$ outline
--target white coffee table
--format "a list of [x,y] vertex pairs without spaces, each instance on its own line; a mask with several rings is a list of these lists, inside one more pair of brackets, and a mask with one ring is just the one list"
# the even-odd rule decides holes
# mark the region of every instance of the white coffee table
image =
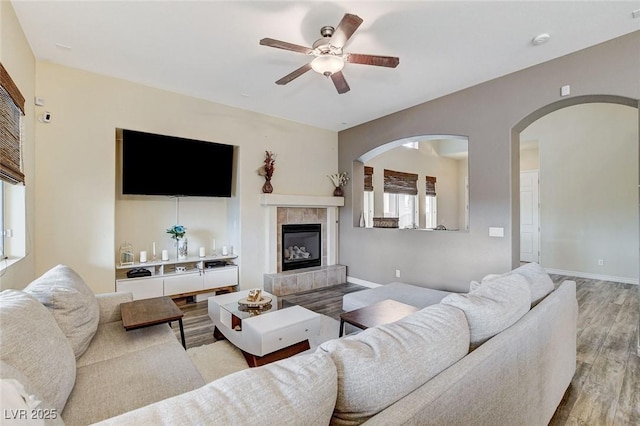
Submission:
[[309,349],[309,337],[319,335],[321,319],[320,315],[300,306],[294,306],[278,310],[277,297],[265,292],[261,294],[272,299],[270,307],[260,310],[241,308],[238,301],[247,297],[249,291],[246,290],[208,298],[208,313],[215,326],[214,335],[217,339],[223,337],[242,351],[249,365],[253,367],[262,365],[291,356]]

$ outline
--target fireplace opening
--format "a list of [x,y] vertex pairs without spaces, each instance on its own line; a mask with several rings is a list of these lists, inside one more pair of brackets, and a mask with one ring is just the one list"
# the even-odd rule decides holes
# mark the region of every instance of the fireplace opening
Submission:
[[321,266],[321,224],[287,224],[282,226],[282,271],[311,267],[316,266]]

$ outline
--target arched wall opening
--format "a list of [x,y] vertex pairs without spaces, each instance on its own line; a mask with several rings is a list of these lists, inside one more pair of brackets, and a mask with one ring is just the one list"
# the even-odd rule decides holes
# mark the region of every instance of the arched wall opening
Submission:
[[[589,95],[565,99],[548,105],[537,110],[525,117],[512,128],[511,135],[511,155],[512,175],[511,184],[512,198],[511,213],[513,226],[512,241],[512,263],[515,268],[520,262],[520,233],[516,231],[520,230],[520,145],[522,132],[538,120],[552,113],[569,107],[593,103],[604,104],[614,104],[634,108],[635,112],[631,111],[632,116],[638,117],[635,122],[630,124],[637,134],[637,129],[639,118],[638,111],[638,100],[628,97],[604,95]],[[638,279],[637,256],[633,262],[632,272],[629,272],[629,262],[622,268],[623,272],[617,281],[628,282],[637,284]],[[586,271],[579,275],[588,278],[608,279],[605,277],[598,277],[598,271],[607,271],[607,268],[585,267]],[[627,193],[635,194],[635,187],[639,182],[630,182]],[[637,237],[634,242],[630,241],[635,248],[631,250],[633,254],[626,255],[638,256]],[[610,261],[621,262],[625,260],[613,257]],[[638,161],[636,156],[635,163],[635,174],[637,177],[637,165]],[[585,232],[600,232],[595,229],[586,229]],[[593,177],[602,170],[592,170]],[[627,216],[629,209],[635,208],[627,205]],[[588,254],[576,252],[576,256]],[[544,256],[542,264],[548,269],[549,265],[544,265]],[[637,229],[638,222],[632,225]],[[639,217],[636,209],[635,218]],[[634,158],[630,160],[632,166]],[[549,248],[547,244],[547,253]]]

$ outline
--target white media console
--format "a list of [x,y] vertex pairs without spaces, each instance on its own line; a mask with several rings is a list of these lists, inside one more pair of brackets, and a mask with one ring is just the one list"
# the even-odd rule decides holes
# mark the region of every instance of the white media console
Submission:
[[[121,266],[116,265],[116,292],[131,292],[135,300],[164,296],[192,295],[226,289],[230,289],[238,285],[238,266],[230,262],[237,257],[237,255],[223,256],[191,257],[186,259],[163,261],[152,261]],[[150,276],[127,278],[127,271],[143,268],[151,272]],[[206,268],[204,264],[208,262],[221,262],[226,265]]]

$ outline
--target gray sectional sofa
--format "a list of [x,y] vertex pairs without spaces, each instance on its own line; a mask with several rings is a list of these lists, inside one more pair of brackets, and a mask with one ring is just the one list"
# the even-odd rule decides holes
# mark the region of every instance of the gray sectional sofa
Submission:
[[6,290],[0,293],[0,374],[3,384],[1,403],[3,410],[20,409],[9,405],[8,396],[19,391],[41,402],[38,406],[21,407],[30,415],[44,417],[51,423],[64,423],[70,425],[87,425],[200,387],[206,383],[167,324],[126,332],[122,326],[119,304],[133,300],[131,293],[109,293],[95,296],[79,275],[66,266],[58,265],[30,284],[24,291]]
[[[478,282],[469,294],[448,294],[405,319],[322,344],[315,353],[296,356],[262,367],[244,370],[205,384],[173,335],[165,340],[159,335],[171,330],[164,325],[142,330],[140,336],[120,335],[121,324],[94,334],[84,354],[72,362],[68,359],[56,378],[65,384],[50,390],[51,383],[38,377],[37,371],[47,371],[54,366],[39,361],[43,351],[23,362],[17,361],[16,348],[6,348],[5,319],[16,317],[8,326],[18,328],[21,321],[34,321],[34,330],[47,329],[27,340],[69,340],[64,333],[45,326],[47,320],[55,326],[56,322],[46,310],[35,308],[36,299],[29,292],[7,291],[0,294],[2,329],[0,352],[2,379],[17,378],[26,404],[41,400],[40,407],[56,407],[67,424],[137,425],[144,424],[189,425],[193,424],[342,425],[357,424],[386,425],[405,424],[428,425],[547,425],[575,373],[576,352],[577,306],[574,281],[565,281],[554,290],[551,280],[538,264]],[[115,295],[97,297],[113,300],[100,306],[100,328],[110,323],[119,323],[114,307]],[[136,395],[128,405],[112,410],[121,394]],[[20,316],[13,307],[19,305],[38,312],[37,317]],[[66,347],[65,358],[73,357],[73,348]],[[11,345],[22,344],[14,332]],[[109,348],[111,340],[123,349]],[[80,362],[85,357],[90,357],[91,363]]]

